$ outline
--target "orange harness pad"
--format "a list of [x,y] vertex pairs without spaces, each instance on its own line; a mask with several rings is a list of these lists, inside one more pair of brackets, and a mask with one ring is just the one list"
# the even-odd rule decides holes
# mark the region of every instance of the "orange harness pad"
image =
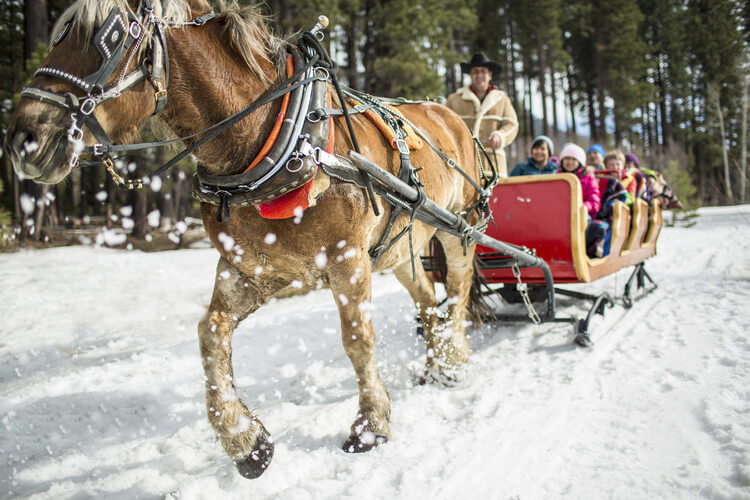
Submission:
[[[386,124],[382,117],[371,109],[366,109],[363,113],[378,129],[387,140],[393,149],[398,150],[395,133],[391,127]],[[406,136],[405,140],[410,150],[419,150],[424,144],[421,139],[408,124],[404,123],[402,126]],[[346,99],[351,106],[361,105],[362,103],[352,98],[347,96]],[[395,112],[390,106],[384,106],[388,109]]]

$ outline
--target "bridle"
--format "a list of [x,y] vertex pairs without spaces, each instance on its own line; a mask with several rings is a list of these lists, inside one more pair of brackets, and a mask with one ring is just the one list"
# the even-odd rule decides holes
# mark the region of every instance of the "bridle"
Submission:
[[[61,93],[34,86],[25,86],[20,95],[58,106],[70,111],[71,125],[67,132],[67,139],[74,147],[69,163],[70,167],[78,166],[80,153],[90,153],[96,156],[102,156],[113,142],[94,115],[94,110],[101,104],[117,97],[143,80],[149,79],[155,90],[154,116],[165,107],[169,77],[169,60],[163,22],[155,14],[150,0],[143,0],[135,13],[129,12],[125,14],[115,6],[91,41],[103,60],[98,69],[84,78],[51,66],[43,66],[36,71],[34,76],[44,75],[62,80],[83,90],[87,95],[79,97],[70,92]],[[131,72],[127,71],[145,37],[150,34],[154,35],[144,61]],[[129,57],[121,75],[115,84],[104,87],[127,53]],[[87,126],[98,142],[90,147],[83,146],[83,125]],[[52,44],[52,48],[62,41],[70,30],[72,21],[68,21]],[[201,25],[216,15],[209,13],[184,24]]]
[[[98,69],[84,78],[50,66],[39,67],[34,76],[45,75],[62,80],[83,90],[87,94],[81,98],[69,92],[61,93],[29,85],[22,89],[21,96],[58,106],[70,111],[71,125],[67,132],[67,139],[73,146],[69,167],[84,165],[104,165],[116,183],[130,189],[142,187],[145,179],[125,180],[115,170],[115,165],[109,154],[126,152],[166,146],[201,137],[147,177],[160,175],[195,150],[264,105],[314,80],[321,80],[319,76],[305,77],[307,71],[321,59],[316,54],[292,76],[269,90],[249,106],[206,129],[185,137],[165,141],[134,144],[114,144],[94,115],[97,106],[118,96],[147,78],[155,88],[155,102],[154,115],[158,114],[166,104],[169,75],[169,60],[164,26],[202,26],[218,14],[210,12],[186,22],[168,23],[156,16],[150,0],[142,0],[136,12],[126,14],[114,7],[91,41],[103,59]],[[142,63],[130,73],[125,74],[147,34],[152,34],[152,42]],[[104,86],[128,52],[130,56],[116,84]],[[93,146],[83,146],[83,125],[87,126],[97,141]],[[61,31],[52,44],[54,48],[70,31],[72,20]],[[79,161],[80,153],[92,154],[97,161]],[[316,25],[315,31],[324,27]]]

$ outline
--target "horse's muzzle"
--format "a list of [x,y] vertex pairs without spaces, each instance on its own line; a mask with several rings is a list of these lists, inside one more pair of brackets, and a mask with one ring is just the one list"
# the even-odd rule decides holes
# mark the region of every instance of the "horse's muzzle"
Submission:
[[68,143],[64,139],[64,133],[59,133],[46,139],[40,139],[35,132],[24,127],[14,126],[12,123],[7,132],[4,145],[4,150],[10,159],[14,169],[20,178],[32,180],[38,183],[49,184],[54,184],[61,181],[70,171],[66,161],[68,156],[67,151]]

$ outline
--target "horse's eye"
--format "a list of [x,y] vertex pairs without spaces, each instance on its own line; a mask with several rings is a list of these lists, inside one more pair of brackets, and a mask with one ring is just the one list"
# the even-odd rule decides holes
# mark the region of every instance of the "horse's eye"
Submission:
[[69,20],[60,31],[54,40],[52,44],[52,48],[53,47],[60,43],[65,37],[69,31],[72,23]]

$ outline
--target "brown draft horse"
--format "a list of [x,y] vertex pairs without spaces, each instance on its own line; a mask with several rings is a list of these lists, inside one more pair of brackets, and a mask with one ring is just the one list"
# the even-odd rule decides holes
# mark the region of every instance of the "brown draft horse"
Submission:
[[[241,401],[233,384],[232,333],[241,321],[294,279],[312,287],[321,280],[329,285],[339,310],[343,345],[355,370],[359,389],[359,407],[343,450],[351,452],[365,451],[389,439],[390,398],[376,367],[374,333],[368,306],[373,271],[390,269],[408,290],[417,307],[424,326],[427,352],[425,374],[429,382],[453,375],[466,363],[469,355],[464,319],[472,283],[474,246],[464,249],[460,239],[441,232],[437,234],[447,256],[448,319],[440,320],[432,284],[419,263],[413,280],[408,238],[402,238],[384,254],[374,270],[368,250],[379,243],[392,208],[378,197],[382,214],[376,216],[364,190],[354,185],[317,173],[316,182],[321,184],[315,205],[307,209],[301,219],[262,219],[255,207],[233,208],[227,224],[216,222],[216,206],[202,204],[203,225],[220,255],[210,307],[197,328],[205,375],[208,417],[223,447],[245,477],[257,477],[266,469],[273,455],[273,440],[263,424]],[[283,80],[283,57],[287,42],[272,35],[257,10],[232,4],[202,26],[185,23],[211,11],[211,6],[203,0],[153,0],[153,16],[163,26],[170,68],[166,105],[159,116],[179,138],[205,129],[254,102],[264,91]],[[19,176],[41,183],[59,183],[71,171],[70,160],[74,147],[64,137],[71,124],[71,111],[39,99],[23,97],[15,110],[4,143]],[[90,41],[114,7],[133,14],[143,3],[136,0],[78,0],[56,25],[56,40],[44,65],[80,77],[97,71],[101,58]],[[197,150],[195,154],[211,174],[228,175],[242,172],[258,153],[281,107],[277,98]],[[476,182],[480,175],[470,132],[457,115],[437,103],[399,105],[399,110]],[[154,85],[147,78],[96,107],[93,114],[115,144],[133,143],[142,125],[155,112]],[[418,173],[428,198],[457,214],[476,202],[477,192],[427,146],[412,152],[412,164],[425,168]],[[396,175],[400,165],[399,156],[370,121],[358,114],[351,118],[363,155]],[[152,27],[140,47],[134,45],[107,79],[108,86],[143,61],[145,50],[157,38]],[[37,74],[30,85],[60,94],[71,93],[84,100],[87,94],[69,81],[48,73]],[[344,155],[354,148],[343,118],[335,118],[335,154]],[[413,228],[413,247],[421,249],[437,230],[418,221]],[[392,235],[407,226],[408,215],[398,217]],[[96,142],[86,125],[81,136],[86,146]],[[334,93],[333,107],[341,107]]]

